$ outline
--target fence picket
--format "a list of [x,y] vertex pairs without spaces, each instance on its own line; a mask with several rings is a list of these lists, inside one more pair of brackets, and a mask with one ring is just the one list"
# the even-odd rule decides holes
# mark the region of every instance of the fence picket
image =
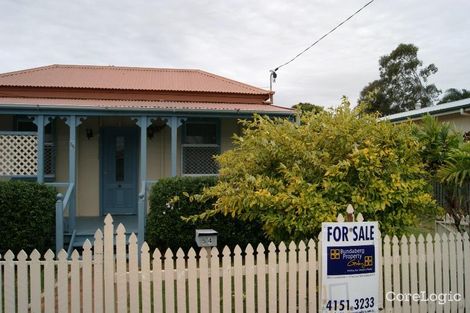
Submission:
[[[391,269],[392,265],[391,261],[391,253],[390,238],[387,234],[384,239],[383,250],[383,263],[384,271],[383,269],[384,275],[383,274],[384,286],[384,290],[386,293],[390,291],[393,291],[392,286],[392,278]],[[385,304],[385,311],[388,312],[392,312],[393,309],[392,306],[393,303],[389,301],[385,301],[384,306]]]
[[[470,242],[468,233],[464,233],[463,238],[464,255],[463,259],[465,260],[464,273],[464,277],[470,277]],[[464,287],[465,291],[464,298],[465,304],[465,308],[470,308],[470,279],[465,279]]]
[[[435,290],[436,294],[441,293],[443,289],[442,282],[442,246],[441,248],[442,241],[440,236],[437,232],[434,237],[434,254],[435,276]],[[436,312],[438,313],[443,312],[443,308],[442,305],[437,305],[436,308]]]
[[219,256],[218,249],[214,246],[211,250],[211,266],[210,264],[211,272],[211,313],[220,313],[220,293],[219,260]]
[[309,288],[308,297],[308,312],[312,313],[317,311],[317,254],[316,252],[315,241],[311,238],[308,243],[308,284]]
[[[55,274],[54,257],[54,253],[50,249],[45,253],[44,276],[44,311],[49,313],[55,313]],[[5,301],[7,298],[5,294]],[[6,301],[5,304],[6,306]]]
[[69,289],[68,268],[68,264],[67,260],[68,256],[66,251],[62,249],[59,253],[58,256],[57,282],[58,311],[60,313],[67,313],[68,311],[69,300],[68,293]]
[[287,312],[287,270],[288,272],[287,263],[287,259],[286,246],[284,242],[281,242],[278,247],[279,252],[278,253],[278,308],[279,312]]
[[83,246],[83,252],[82,257],[83,261],[82,278],[82,288],[83,292],[82,297],[83,309],[83,313],[92,313],[92,266],[91,268],[92,263],[91,244],[87,238]]
[[[401,292],[401,279],[400,272],[401,260],[399,252],[399,241],[397,237],[398,236],[393,236],[392,239],[392,251],[393,273],[393,290],[396,294]],[[401,302],[396,301],[394,304],[394,313],[396,312],[397,313],[402,312]]]
[[232,272],[231,253],[230,249],[226,246],[225,246],[222,252],[223,256],[222,265],[223,270],[222,275],[222,287],[223,289],[222,294],[223,308],[223,312],[232,312],[232,292],[231,294],[232,286]]
[[[418,260],[419,290],[426,290],[426,254],[424,242],[424,238],[422,234],[419,234],[418,239]],[[419,301],[419,308],[420,312],[425,313],[427,312],[427,302],[423,301]]]
[[[246,293],[246,313],[255,313],[256,309],[255,304],[255,289],[254,276],[255,274],[253,248],[249,243],[245,250],[245,271]],[[214,313],[214,311],[211,312]]]
[[[449,293],[450,284],[449,283],[449,242],[446,233],[442,233],[442,244],[441,248],[442,256],[442,285],[443,283],[442,292],[445,293]],[[450,306],[446,304],[444,304],[443,306],[442,304],[443,310],[444,312],[449,313],[450,311]]]
[[[418,288],[417,265],[416,239],[414,235],[411,235],[409,239],[409,246],[410,254],[409,252],[410,268],[410,291],[413,295],[414,294],[418,292]],[[416,301],[412,301],[411,304],[411,310],[413,313],[418,311],[418,304]]]
[[208,253],[205,248],[201,248],[199,255],[199,266],[200,280],[199,278],[200,286],[200,312],[209,312],[210,308],[209,290],[208,260]]
[[103,234],[99,228],[95,233],[94,237],[93,260],[93,282],[94,286],[93,291],[93,295],[94,313],[103,313],[104,308],[103,289],[103,270],[104,266],[103,251]]
[[269,253],[268,254],[268,276],[269,274],[268,281],[268,312],[273,313],[277,312],[277,262],[276,249],[275,244],[271,242],[268,248]]
[[[409,280],[410,280],[409,261],[408,242],[407,237],[403,235],[401,239],[401,264],[402,286],[402,292],[407,295],[410,291],[410,287]],[[405,313],[410,313],[410,302],[408,301],[404,301],[401,303],[402,307],[402,312]]]
[[[460,273],[464,273],[463,260],[463,251],[464,247],[463,246],[462,237],[461,233],[457,233],[456,236],[456,254],[457,268],[456,272],[457,282],[457,288],[456,292],[462,295],[464,295],[465,290],[464,289],[464,281],[465,277],[469,277],[464,274],[458,274]],[[459,301],[461,302],[456,302],[457,307],[460,312],[463,312],[465,308],[464,305],[464,301]]]
[[179,248],[176,254],[176,273],[177,295],[177,311],[182,312],[186,311],[186,287],[185,266],[185,262],[183,249]]
[[[457,271],[456,264],[456,243],[454,234],[451,232],[448,237],[449,241],[449,272],[450,288],[450,292],[455,293],[457,292],[457,274],[456,269]],[[457,310],[457,302],[453,300],[450,304],[450,311],[452,312],[456,312]]]
[[[175,299],[174,297],[175,293],[174,289],[175,283],[174,278],[174,267],[173,254],[170,248],[168,248],[165,253],[164,258],[164,268],[165,272],[164,276],[165,298],[165,313],[175,313]],[[201,291],[202,293],[202,288],[206,288],[207,291],[207,286],[201,286]]]
[[296,245],[293,241],[289,244],[288,263],[288,313],[295,313],[297,310],[297,256]]
[[[433,240],[432,236],[428,233],[426,237],[426,270],[427,274],[426,285],[427,283],[426,289],[429,295],[430,294],[435,292],[435,288],[434,283],[435,283],[434,264],[434,257]],[[428,306],[427,310],[429,311],[427,312],[435,312],[435,303],[434,301],[430,301],[427,305]]]
[[299,263],[298,266],[298,313],[306,313],[307,311],[307,263],[306,246],[304,242],[300,241],[298,248],[299,249],[298,254]]
[[151,292],[150,294],[151,289],[150,285],[151,283],[150,266],[150,262],[149,247],[145,241],[142,245],[140,253],[141,253],[142,280],[142,313],[151,313]]
[[162,263],[160,250],[156,249],[153,254],[152,266],[153,294],[153,313],[163,313],[163,302],[162,271]]
[[16,301],[15,274],[14,255],[11,250],[8,250],[4,256],[5,260],[4,276],[5,282],[4,292],[5,292],[4,296],[5,302],[5,313],[16,313]]
[[137,236],[133,232],[129,238],[128,250],[129,266],[129,306],[130,312],[139,312],[139,276],[138,253],[138,243]]
[[242,263],[241,248],[237,245],[234,249],[234,304],[235,312],[243,312],[243,300],[244,296],[243,285],[243,276]]
[[257,306],[257,313],[266,313],[266,258],[264,246],[260,243],[259,243],[256,250],[257,251],[256,262],[257,289],[257,299],[258,297]]
[[74,250],[72,254],[71,271],[70,269],[71,279],[71,290],[70,294],[71,308],[71,313],[80,313],[81,304],[80,299],[80,273],[79,254],[77,250]]
[[115,275],[114,252],[114,231],[113,220],[110,214],[105,217],[104,224],[104,237],[103,241],[104,245],[104,304],[105,313],[115,313],[115,299],[114,295],[115,289],[114,273]]
[[125,232],[126,232],[125,228],[121,222],[117,227],[116,232],[116,236],[115,240],[116,244],[116,275],[117,303],[117,313],[127,313],[128,307],[127,298],[128,300],[127,265],[126,236]]
[[[41,266],[39,262],[40,257],[40,253],[35,249],[30,255],[31,262],[30,263],[30,284],[31,306],[31,313],[41,313]],[[0,313],[2,311],[0,308]],[[0,280],[1,283],[1,277]],[[1,308],[1,302],[0,307]],[[1,296],[1,291],[0,294]]]
[[378,271],[379,289],[379,293],[378,306],[379,310],[383,310],[384,308],[384,298],[383,300],[384,295],[383,276],[383,262],[382,243],[383,243],[381,234],[380,229],[377,230],[377,234],[378,250],[378,255],[380,263],[379,262],[380,266]]
[[17,267],[17,305],[18,313],[26,313],[28,310],[28,272],[27,268],[28,266],[26,262],[27,258],[26,251],[22,250],[18,253],[17,258],[18,262]]

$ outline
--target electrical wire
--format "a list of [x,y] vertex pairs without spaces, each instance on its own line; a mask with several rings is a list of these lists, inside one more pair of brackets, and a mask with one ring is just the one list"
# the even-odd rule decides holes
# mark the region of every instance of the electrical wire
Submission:
[[273,70],[270,71],[272,76],[277,70],[278,70],[292,62],[310,49],[318,43],[323,39],[340,27],[349,20],[365,8],[375,1],[376,0],[371,0],[351,15],[336,26],[328,32],[322,36],[309,46],[299,53],[294,57],[288,61],[278,66]]

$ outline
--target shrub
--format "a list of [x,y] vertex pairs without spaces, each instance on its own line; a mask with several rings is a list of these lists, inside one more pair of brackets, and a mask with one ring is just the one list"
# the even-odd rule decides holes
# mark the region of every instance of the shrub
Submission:
[[0,252],[3,253],[10,248],[15,254],[22,249],[29,253],[35,248],[42,253],[48,249],[53,247],[55,227],[55,199],[56,193],[54,188],[32,182],[16,181],[5,181],[0,183]]
[[424,166],[419,154],[420,144],[412,134],[410,125],[406,123],[395,125],[385,121],[379,121],[376,116],[364,114],[360,108],[351,110],[346,100],[343,105],[332,111],[324,111],[317,114],[304,114],[299,125],[284,119],[273,119],[257,116],[251,121],[245,121],[243,135],[235,138],[234,148],[217,157],[220,167],[220,177],[217,185],[206,189],[195,199],[217,199],[211,209],[190,219],[197,220],[207,218],[214,214],[227,214],[243,220],[256,220],[262,223],[264,231],[274,240],[294,240],[314,237],[320,232],[322,222],[334,221],[338,213],[344,213],[348,204],[352,204],[358,213],[363,213],[365,220],[376,220],[380,222],[381,230],[386,233],[399,235],[416,222],[417,215],[434,210],[435,204],[428,192],[429,185],[425,178]]
[[195,222],[186,222],[181,218],[202,212],[213,204],[214,200],[208,200],[203,203],[192,201],[188,195],[202,192],[203,188],[215,185],[218,179],[214,177],[176,177],[159,180],[152,188],[150,196],[150,211],[148,215],[146,229],[146,241],[153,248],[158,248],[164,251],[169,247],[174,251],[180,247],[186,251],[191,247],[197,247],[195,243],[195,230],[199,228],[211,228],[218,231],[218,247],[227,245],[231,248],[238,244],[243,247],[249,243],[255,245],[266,240],[259,224],[255,222],[242,222],[231,217],[218,214],[207,220]]

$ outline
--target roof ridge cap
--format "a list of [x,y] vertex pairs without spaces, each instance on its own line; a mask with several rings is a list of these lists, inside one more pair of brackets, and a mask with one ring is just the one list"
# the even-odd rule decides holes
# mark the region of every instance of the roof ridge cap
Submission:
[[53,68],[59,67],[61,65],[56,64],[52,64],[50,65],[49,65],[37,67],[27,69],[12,71],[4,73],[0,73],[0,78],[2,77],[6,77],[24,74],[27,73],[41,71]]
[[101,69],[120,70],[143,71],[158,71],[181,72],[195,72],[199,71],[198,69],[182,68],[178,68],[156,67],[130,66],[112,65],[104,65],[82,64],[56,64],[55,66],[59,68],[68,68],[91,69]]
[[197,71],[204,75],[218,79],[226,81],[228,83],[235,85],[242,86],[246,88],[250,89],[253,91],[262,91],[268,93],[270,92],[261,88],[260,88],[235,80],[222,76],[212,73],[202,70],[198,69]]

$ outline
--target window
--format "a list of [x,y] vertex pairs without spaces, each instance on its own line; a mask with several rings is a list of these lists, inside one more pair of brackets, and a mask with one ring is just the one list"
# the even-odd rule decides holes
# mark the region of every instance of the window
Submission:
[[218,173],[218,166],[213,156],[220,153],[219,135],[220,131],[220,124],[216,121],[189,121],[183,125],[182,152],[182,175],[214,175]]

